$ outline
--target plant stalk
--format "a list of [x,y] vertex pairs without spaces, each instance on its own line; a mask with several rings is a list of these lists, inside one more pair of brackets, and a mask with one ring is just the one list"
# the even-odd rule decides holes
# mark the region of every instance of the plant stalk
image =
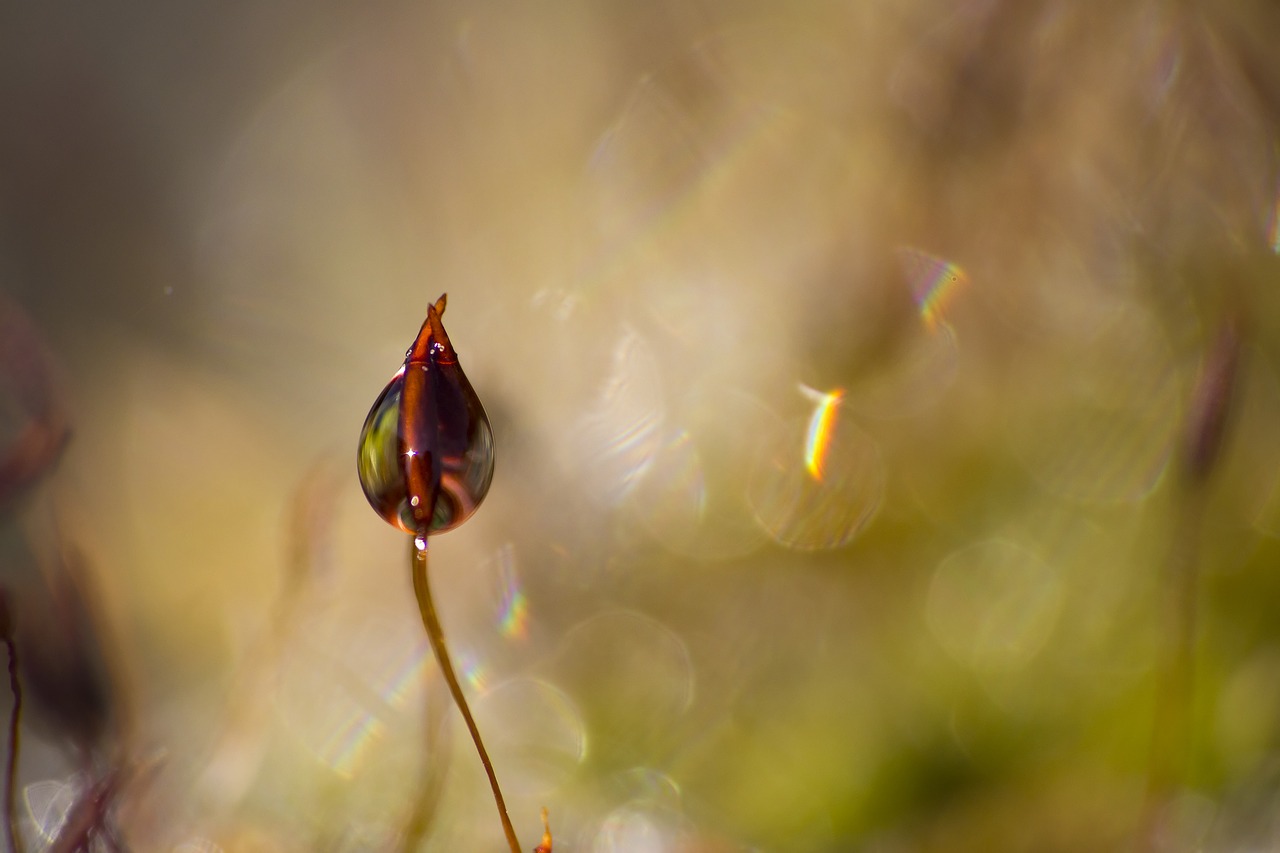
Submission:
[[464,719],[487,775],[505,834],[512,853],[521,853],[521,848],[510,820],[496,775],[451,663],[442,628],[435,610],[429,584],[428,571],[427,539],[424,535],[420,540],[423,547],[418,547],[417,541],[411,542],[411,557],[413,585],[424,627],[436,659],[455,702]]

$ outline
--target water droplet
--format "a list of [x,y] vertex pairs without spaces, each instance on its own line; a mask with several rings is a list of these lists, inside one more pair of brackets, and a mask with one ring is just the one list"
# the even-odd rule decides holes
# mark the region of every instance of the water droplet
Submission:
[[357,464],[362,488],[371,506],[388,522],[411,534],[443,532],[458,526],[472,514],[488,492],[494,469],[494,442],[489,422],[477,395],[459,365],[440,320],[443,304],[433,305],[403,365],[374,402],[360,434]]

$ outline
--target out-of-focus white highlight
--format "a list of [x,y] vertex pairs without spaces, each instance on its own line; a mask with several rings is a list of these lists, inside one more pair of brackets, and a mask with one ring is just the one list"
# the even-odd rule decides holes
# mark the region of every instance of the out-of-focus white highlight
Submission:
[[39,849],[43,849],[56,839],[77,799],[87,784],[82,776],[77,775],[65,780],[47,780],[28,784],[24,790],[27,817],[36,833]]

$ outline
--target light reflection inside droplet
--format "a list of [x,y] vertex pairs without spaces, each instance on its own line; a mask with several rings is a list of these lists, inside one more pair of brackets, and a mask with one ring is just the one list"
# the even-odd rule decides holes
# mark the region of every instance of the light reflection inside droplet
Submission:
[[38,835],[38,840],[48,844],[55,840],[67,818],[68,814],[85,783],[84,777],[75,775],[66,780],[44,780],[27,785],[24,791],[27,813]]

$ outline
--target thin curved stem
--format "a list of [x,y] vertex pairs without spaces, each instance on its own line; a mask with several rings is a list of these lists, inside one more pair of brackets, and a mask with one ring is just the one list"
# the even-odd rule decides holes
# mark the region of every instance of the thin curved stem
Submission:
[[521,853],[521,848],[510,820],[496,775],[451,663],[442,629],[434,607],[429,584],[426,538],[422,536],[423,547],[419,548],[416,541],[411,543],[411,557],[413,585],[424,627],[433,651],[455,702],[464,719],[489,780],[504,832],[512,853]]

